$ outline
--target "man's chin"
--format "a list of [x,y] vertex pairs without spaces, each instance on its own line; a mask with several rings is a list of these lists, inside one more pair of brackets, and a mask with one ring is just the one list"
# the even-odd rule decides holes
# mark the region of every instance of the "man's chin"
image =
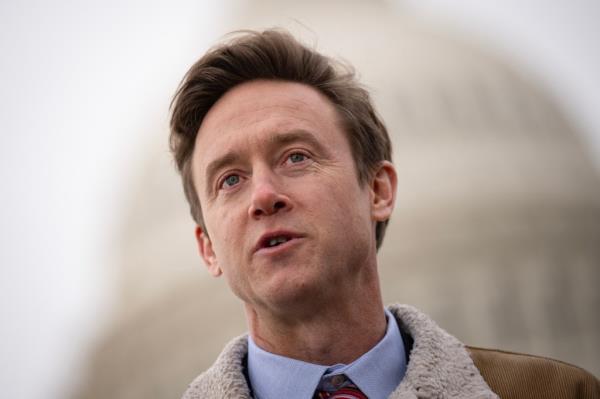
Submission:
[[308,283],[297,279],[284,279],[264,288],[261,298],[269,309],[275,312],[280,313],[298,312],[302,309],[309,309],[319,303],[322,289],[313,284]]

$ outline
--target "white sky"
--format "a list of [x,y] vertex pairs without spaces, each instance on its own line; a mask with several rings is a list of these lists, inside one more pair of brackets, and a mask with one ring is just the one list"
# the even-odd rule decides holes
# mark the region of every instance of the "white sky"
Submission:
[[[130,169],[145,157],[138,150],[162,135],[166,145],[168,103],[178,81],[197,56],[224,33],[219,26],[228,16],[230,1],[130,1],[81,2],[61,1],[0,2],[0,86],[0,175],[1,189],[0,272],[0,384],[4,398],[58,398],[64,395],[65,386],[78,369],[87,343],[94,335],[111,298],[112,236],[120,217],[119,203],[136,171]],[[440,15],[441,20],[457,21],[463,30],[491,40],[503,51],[510,53],[542,77],[583,129],[600,160],[600,83],[599,26],[600,4],[594,0],[519,1],[509,0],[490,2],[459,0],[394,0],[401,8]]]

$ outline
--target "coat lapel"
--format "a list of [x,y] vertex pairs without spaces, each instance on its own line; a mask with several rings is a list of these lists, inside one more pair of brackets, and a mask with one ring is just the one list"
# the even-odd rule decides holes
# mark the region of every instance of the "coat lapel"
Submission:
[[396,318],[401,329],[412,337],[414,343],[411,351],[406,373],[398,388],[390,395],[390,399],[427,398],[497,398],[483,379],[470,357],[464,345],[457,339],[446,332],[427,316],[411,306],[403,305],[393,305],[388,308]]

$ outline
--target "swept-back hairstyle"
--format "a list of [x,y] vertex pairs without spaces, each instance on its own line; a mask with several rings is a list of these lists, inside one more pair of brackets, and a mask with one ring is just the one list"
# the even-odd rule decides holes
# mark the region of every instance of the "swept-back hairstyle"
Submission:
[[[242,83],[260,79],[298,82],[313,87],[329,99],[340,114],[343,127],[349,141],[358,177],[361,184],[367,183],[382,160],[391,160],[391,143],[385,126],[374,110],[369,94],[357,81],[352,68],[323,55],[302,44],[286,31],[277,29],[260,32],[248,31],[240,32],[228,41],[211,49],[188,70],[171,103],[172,115],[170,125],[170,147],[182,178],[184,190],[194,221],[205,230],[200,202],[193,182],[191,160],[197,134],[203,120],[210,109],[227,91]],[[377,222],[376,231],[377,248],[381,246],[387,223]]]

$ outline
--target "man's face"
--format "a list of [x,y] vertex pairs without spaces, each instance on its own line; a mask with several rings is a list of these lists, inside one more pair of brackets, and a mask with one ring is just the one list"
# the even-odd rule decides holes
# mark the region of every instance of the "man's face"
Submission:
[[208,112],[199,130],[192,159],[193,178],[202,208],[206,231],[196,230],[200,251],[212,275],[224,274],[233,292],[249,305],[275,307],[304,298],[317,297],[322,292],[343,287],[348,281],[355,281],[365,267],[375,262],[374,224],[381,216],[373,212],[373,194],[370,184],[359,184],[350,146],[333,104],[315,89],[299,83],[271,81],[253,81],[236,87],[224,95]]

